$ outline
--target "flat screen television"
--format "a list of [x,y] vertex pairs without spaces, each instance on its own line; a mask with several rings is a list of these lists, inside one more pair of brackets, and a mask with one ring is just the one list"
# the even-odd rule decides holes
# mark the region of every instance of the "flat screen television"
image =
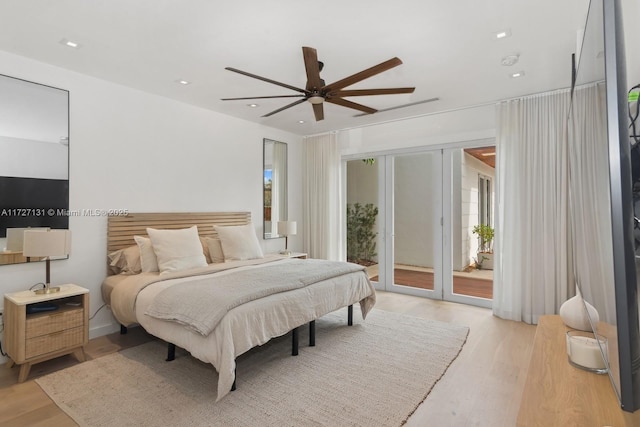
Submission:
[[[613,283],[602,283],[602,296],[614,301],[615,313],[606,324],[591,324],[601,333],[604,326],[611,326],[609,340],[613,340],[605,357],[609,362],[608,373],[623,410],[631,412],[640,409],[640,325],[638,313],[638,279],[640,275],[640,249],[637,253],[634,242],[635,217],[640,217],[640,195],[637,185],[634,193],[631,156],[632,140],[629,133],[630,126],[622,15],[620,0],[591,0],[575,82],[577,86],[587,83],[604,84],[604,95],[601,101],[606,104],[606,130],[603,134],[602,143],[608,147],[612,251],[613,261]],[[572,103],[578,102],[581,97],[576,97],[576,89],[572,88]],[[597,307],[603,301],[588,301]],[[578,120],[574,115],[570,114],[569,120]],[[576,109],[573,103],[571,111]],[[569,123],[575,126],[581,123]]]

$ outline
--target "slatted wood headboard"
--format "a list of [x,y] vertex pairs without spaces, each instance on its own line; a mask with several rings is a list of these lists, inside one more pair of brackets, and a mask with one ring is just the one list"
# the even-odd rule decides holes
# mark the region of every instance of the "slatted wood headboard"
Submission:
[[214,229],[213,225],[231,226],[236,225],[244,225],[251,222],[251,212],[207,212],[205,213],[131,213],[125,216],[110,216],[108,220],[107,241],[107,253],[135,245],[134,235],[147,236],[146,228],[167,229],[176,229],[187,228],[197,224],[199,235],[203,237],[217,237],[217,233]]

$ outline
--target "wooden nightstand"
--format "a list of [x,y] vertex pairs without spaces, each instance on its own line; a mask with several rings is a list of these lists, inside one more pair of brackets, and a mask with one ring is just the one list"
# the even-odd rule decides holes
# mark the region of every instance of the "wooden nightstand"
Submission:
[[[89,290],[73,284],[61,285],[60,292],[51,294],[37,295],[31,291],[25,291],[6,294],[4,300],[4,329],[6,344],[6,351],[9,357],[8,368],[15,364],[21,365],[18,382],[25,381],[32,365],[47,360],[72,353],[81,362],[85,360],[83,346],[88,343],[89,311]],[[29,313],[28,307],[44,302],[56,304],[58,308],[52,311]]]

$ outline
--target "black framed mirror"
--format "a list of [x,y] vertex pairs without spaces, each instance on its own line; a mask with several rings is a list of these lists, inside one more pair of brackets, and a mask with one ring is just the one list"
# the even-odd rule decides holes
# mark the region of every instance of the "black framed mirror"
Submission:
[[69,189],[69,91],[4,75],[0,75],[0,152],[4,154],[0,158],[0,265],[21,263],[35,260],[24,257],[22,253],[22,229],[38,227],[61,229],[68,229]]
[[287,203],[288,195],[288,188],[287,143],[266,139],[263,140],[263,201],[264,239],[269,239],[283,237],[277,234],[277,222],[287,220],[288,213],[288,207]]

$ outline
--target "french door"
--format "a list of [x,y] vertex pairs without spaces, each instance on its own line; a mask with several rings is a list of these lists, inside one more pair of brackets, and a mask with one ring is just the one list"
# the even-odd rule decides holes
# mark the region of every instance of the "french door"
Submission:
[[[491,294],[481,290],[487,287],[486,278],[491,272],[472,269],[475,239],[471,234],[472,225],[478,221],[480,214],[489,219],[493,214],[486,210],[493,193],[479,192],[479,175],[485,183],[492,171],[469,156],[463,148],[443,148],[405,153],[385,154],[370,158],[347,161],[347,204],[352,207],[357,203],[362,206],[377,206],[374,250],[368,262],[373,269],[370,277],[378,289],[407,294],[489,307],[491,306]],[[492,277],[488,286],[492,288]],[[478,211],[482,204],[482,214]]]

